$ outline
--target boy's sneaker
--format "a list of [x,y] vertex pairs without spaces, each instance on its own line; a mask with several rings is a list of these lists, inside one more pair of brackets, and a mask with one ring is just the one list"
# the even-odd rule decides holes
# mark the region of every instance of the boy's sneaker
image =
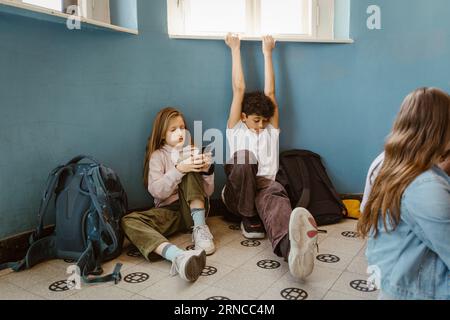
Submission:
[[199,226],[194,226],[192,236],[196,251],[197,250],[204,250],[206,254],[206,255],[210,255],[214,253],[215,251],[215,246],[213,241],[213,237],[207,225],[201,225]]
[[172,266],[169,274],[173,276],[179,274],[181,278],[187,281],[191,282],[196,281],[201,274],[206,264],[206,255],[204,250],[188,250],[177,256],[172,263]]
[[[248,239],[264,239],[265,237],[265,230],[262,222],[259,217],[259,216],[249,218],[247,217],[242,217],[242,220],[240,226],[243,236]],[[226,203],[224,194],[225,194],[226,185],[225,185],[222,190],[221,194],[221,198],[226,208],[230,211],[228,208]]]
[[265,238],[265,230],[261,219],[257,216],[254,217],[243,217],[242,219],[241,226],[241,230],[244,237],[248,239],[261,239]]
[[292,212],[290,217],[289,228],[290,252],[288,258],[289,269],[292,276],[300,279],[304,279],[312,273],[314,266],[314,251],[317,245],[318,236],[317,225],[313,217],[306,208],[295,208]]

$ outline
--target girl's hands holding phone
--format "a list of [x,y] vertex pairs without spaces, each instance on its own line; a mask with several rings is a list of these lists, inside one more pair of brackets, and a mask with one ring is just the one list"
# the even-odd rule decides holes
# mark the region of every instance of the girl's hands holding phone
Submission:
[[212,161],[211,153],[198,154],[193,150],[189,157],[182,161],[181,161],[175,166],[180,172],[185,174],[191,172],[208,172],[211,165]]
[[212,153],[208,152],[208,153],[201,154],[203,155],[204,166],[201,168],[201,172],[205,172],[205,173],[209,172],[210,166],[211,168],[212,160]]

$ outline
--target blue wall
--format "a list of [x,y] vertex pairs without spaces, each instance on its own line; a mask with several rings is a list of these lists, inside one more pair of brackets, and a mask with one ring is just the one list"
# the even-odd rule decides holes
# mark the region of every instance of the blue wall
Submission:
[[[150,205],[151,200],[141,182],[142,163],[145,145],[154,116],[161,107],[168,105],[180,106],[190,122],[203,118],[203,128],[224,128],[231,96],[229,52],[222,41],[169,40],[166,31],[166,0],[147,1],[139,0],[138,4],[140,36],[101,31],[69,31],[62,25],[9,15],[0,16],[0,239],[29,229],[35,224],[38,205],[48,172],[55,166],[80,153],[91,154],[116,170],[123,181],[133,207]],[[275,53],[275,62],[279,102],[281,107],[281,148],[308,148],[322,155],[339,192],[362,192],[366,171],[371,161],[381,149],[403,97],[418,86],[437,86],[449,91],[450,58],[450,0],[358,0],[351,3],[351,35],[356,43],[349,45],[292,43],[279,43]],[[243,55],[249,90],[261,87],[263,78],[260,45],[256,43],[243,43]],[[371,31],[366,28],[366,9],[372,3],[382,8],[382,30]],[[217,185],[222,185],[224,176],[220,167],[217,177]]]
[[109,0],[111,19],[111,24],[117,25],[126,28],[134,29],[138,29],[137,14],[137,0]]

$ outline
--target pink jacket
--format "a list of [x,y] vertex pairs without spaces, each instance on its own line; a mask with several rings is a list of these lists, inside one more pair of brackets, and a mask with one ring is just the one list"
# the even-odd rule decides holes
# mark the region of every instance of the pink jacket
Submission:
[[[155,207],[163,207],[171,204],[178,200],[178,186],[184,176],[185,175],[175,168],[175,164],[172,159],[172,155],[175,149],[171,147],[167,145],[158,150],[154,151],[150,158],[149,164],[148,187],[149,193],[154,197]],[[204,189],[207,195],[211,196],[214,190],[214,174],[210,175],[204,175]]]

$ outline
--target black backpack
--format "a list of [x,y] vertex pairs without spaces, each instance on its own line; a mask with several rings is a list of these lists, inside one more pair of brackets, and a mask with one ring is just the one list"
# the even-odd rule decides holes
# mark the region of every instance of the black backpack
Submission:
[[[117,284],[121,279],[120,269],[122,264],[117,264],[112,274],[101,277],[87,277],[91,275],[98,276],[103,273],[101,263],[116,258],[121,254],[124,237],[120,224],[121,219],[127,212],[127,196],[118,177],[113,170],[102,165],[91,157],[81,155],[69,161],[66,165],[58,166],[49,175],[46,189],[42,197],[38,217],[38,225],[30,238],[30,246],[24,259],[18,262],[0,265],[0,270],[11,267],[15,272],[30,268],[43,261],[53,259],[69,259],[77,261],[81,276],[85,283],[89,283],[113,281]],[[54,195],[55,200],[54,204],[56,223],[54,233],[47,237],[43,236],[44,218],[48,210],[49,203]],[[84,159],[88,159],[88,163],[80,163]]]
[[339,195],[336,191],[328,175],[319,155],[310,151],[304,150],[291,150],[280,153],[280,168],[276,180],[286,189],[293,208],[299,207],[303,207],[309,210],[314,217],[318,225],[324,225],[333,224],[339,222],[343,217],[347,215],[347,211]]

